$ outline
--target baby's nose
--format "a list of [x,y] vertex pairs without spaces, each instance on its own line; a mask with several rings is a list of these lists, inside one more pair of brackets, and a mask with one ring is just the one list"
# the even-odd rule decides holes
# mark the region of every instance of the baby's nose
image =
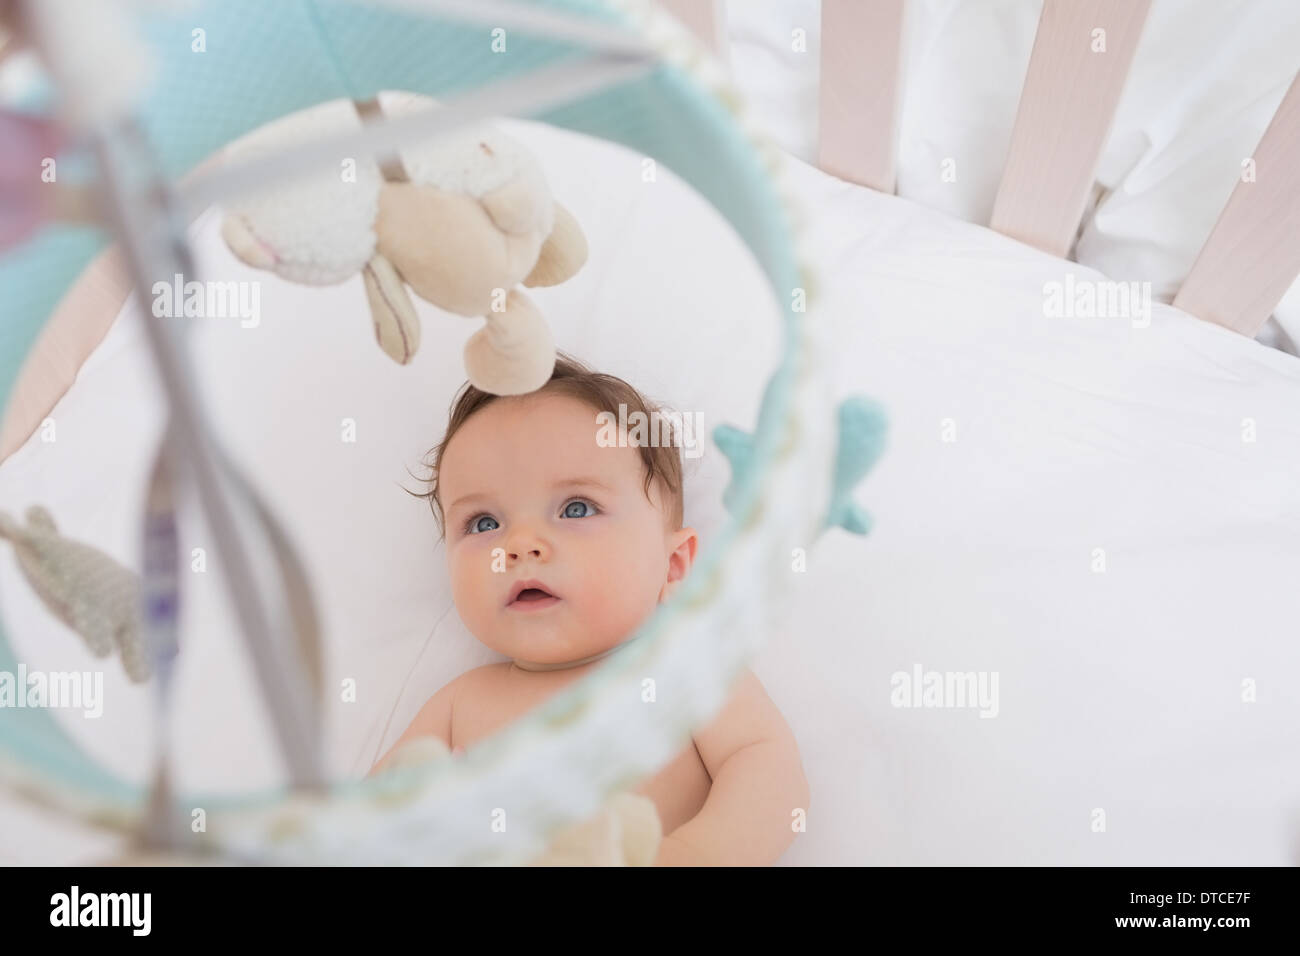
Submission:
[[550,550],[549,546],[543,537],[525,528],[519,528],[512,535],[507,544],[506,550],[510,560],[517,561],[524,557],[528,557],[538,560],[546,560],[549,556]]

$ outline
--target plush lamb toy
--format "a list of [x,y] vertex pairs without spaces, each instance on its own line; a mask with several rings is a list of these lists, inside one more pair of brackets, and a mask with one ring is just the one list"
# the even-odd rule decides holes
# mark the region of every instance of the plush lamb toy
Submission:
[[[550,330],[535,306],[516,286],[549,286],[571,277],[586,262],[587,243],[575,219],[555,201],[538,162],[523,146],[488,125],[475,125],[409,148],[383,167],[368,158],[342,158],[340,168],[228,204],[222,236],[240,260],[294,282],[315,285],[337,284],[361,271],[380,348],[401,364],[411,361],[419,345],[419,324],[406,286],[431,304],[455,314],[484,317],[487,323],[465,345],[465,367],[472,385],[500,395],[529,393],[547,382],[554,367],[555,350]],[[231,145],[227,156],[234,161],[355,127],[378,106],[335,101],[283,118]],[[409,94],[384,100],[385,109],[394,115],[435,107],[434,100]]]

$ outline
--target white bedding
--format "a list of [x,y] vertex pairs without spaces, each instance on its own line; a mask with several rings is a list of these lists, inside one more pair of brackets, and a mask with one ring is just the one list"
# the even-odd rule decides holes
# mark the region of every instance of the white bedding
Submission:
[[[841,340],[828,370],[840,392],[877,396],[891,412],[890,449],[857,495],[876,521],[868,539],[833,531],[811,552],[798,597],[755,668],[796,732],[813,789],[808,826],[784,863],[1296,863],[1294,822],[1300,810],[1300,709],[1291,690],[1300,672],[1293,594],[1300,554],[1300,360],[1158,305],[1144,330],[1124,320],[1048,319],[1043,283],[1093,273],[910,202],[850,186],[791,160],[791,184],[804,203],[823,294],[809,320],[833,323]],[[262,325],[252,331],[229,319],[200,322],[195,342],[219,429],[298,542],[321,604],[328,650],[327,752],[335,773],[361,775],[442,682],[494,656],[470,638],[448,600],[432,516],[398,488],[439,436],[460,374],[460,346],[476,325],[424,308],[424,344],[414,365],[398,370],[373,343],[359,288],[307,289],[242,269],[219,243],[212,213],[194,227],[200,263],[219,277],[262,279]],[[752,424],[763,378],[775,362],[776,320],[755,266],[717,216],[662,169],[658,183],[642,184],[639,156],[565,133],[519,125],[591,239],[592,260],[574,281],[537,294],[562,346],[715,423]],[[67,530],[134,565],[144,479],[161,423],[135,316],[125,312],[55,412],[58,441],[32,440],[0,468],[0,508],[45,501]],[[183,788],[238,791],[282,780],[215,570],[186,578],[185,639],[173,741]],[[95,722],[58,715],[71,734],[120,774],[142,781],[149,771],[148,694],[110,673],[105,717]],[[0,601],[7,631],[29,664],[53,670],[91,666],[78,641],[47,617],[9,558],[0,561]],[[999,713],[891,707],[891,674],[922,670],[998,672]],[[711,445],[688,480],[688,521],[714,531],[727,468]],[[58,863],[89,854],[73,836],[9,849],[13,858]],[[339,441],[342,418],[357,420],[357,444]],[[1258,681],[1258,702],[1242,703],[1242,679]],[[1106,832],[1091,832],[1094,808],[1106,810]],[[356,703],[339,699],[347,678],[357,681]],[[1256,441],[1242,442],[1242,419],[1254,419]],[[1106,572],[1093,572],[1094,548],[1105,549]],[[193,546],[207,546],[204,529],[191,523]],[[957,440],[941,440],[949,418]]]
[[[1151,281],[1155,296],[1170,302],[1184,279],[1273,114],[1300,67],[1300,6],[1290,0],[1154,0],[1098,169],[1099,189],[1082,223],[1076,258],[1115,279]],[[898,135],[897,194],[972,222],[989,222],[1043,0],[908,0]],[[757,123],[787,151],[808,162],[816,162],[820,51],[820,0],[732,0],[727,4],[729,59]],[[1296,353],[1300,338],[1300,286],[1297,282],[1280,305],[1260,339]],[[802,50],[791,39],[796,29],[807,39]]]
[[[870,391],[891,409],[891,446],[859,496],[878,521],[867,543],[833,535],[810,568],[790,627],[797,641],[778,644],[777,692],[799,735],[810,772],[815,828],[786,857],[789,862],[1012,864],[1294,864],[1300,861],[1300,703],[1293,691],[1300,669],[1295,582],[1300,574],[1300,360],[1157,303],[1146,329],[1126,319],[1054,319],[1044,315],[1044,286],[1071,271],[1082,282],[1099,274],[904,200],[849,185],[792,161],[799,194],[812,202],[812,257],[831,275],[821,317],[834,324],[841,345],[833,374],[838,389]],[[891,675],[922,670],[999,673],[999,707],[993,720],[964,709],[907,709],[891,706]],[[1256,703],[1242,702],[1246,679],[1256,681]],[[1106,831],[1091,831],[1095,809],[1105,810]],[[823,687],[815,701],[794,688]],[[1102,548],[1105,572],[1092,570]]]

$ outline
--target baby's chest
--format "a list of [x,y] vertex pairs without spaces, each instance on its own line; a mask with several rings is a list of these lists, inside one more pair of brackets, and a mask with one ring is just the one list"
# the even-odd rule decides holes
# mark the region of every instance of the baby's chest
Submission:
[[496,733],[544,702],[548,694],[516,687],[505,689],[495,686],[496,682],[482,681],[468,694],[458,694],[453,711],[452,730],[452,747],[470,748],[479,741]]

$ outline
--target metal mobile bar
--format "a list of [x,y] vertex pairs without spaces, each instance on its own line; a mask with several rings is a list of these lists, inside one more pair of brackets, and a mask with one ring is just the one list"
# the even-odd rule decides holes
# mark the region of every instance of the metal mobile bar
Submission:
[[[210,524],[230,598],[234,603],[263,697],[274,723],[283,756],[295,785],[312,789],[324,786],[328,780],[302,667],[293,667],[294,654],[287,634],[279,631],[253,576],[249,553],[237,529],[233,509],[218,479],[220,452],[202,410],[179,338],[180,334],[167,319],[142,308],[146,337],[168,399],[172,421],[164,439],[174,473],[187,475],[196,482],[199,499]],[[181,274],[191,280],[195,274],[185,240],[184,219],[177,215],[175,196],[157,170],[151,169],[151,154],[137,127],[131,123],[114,129],[98,129],[91,136],[103,176],[107,213],[115,232],[120,236],[140,303],[147,302],[154,282],[159,276]],[[145,196],[131,195],[128,166],[147,169]]]

